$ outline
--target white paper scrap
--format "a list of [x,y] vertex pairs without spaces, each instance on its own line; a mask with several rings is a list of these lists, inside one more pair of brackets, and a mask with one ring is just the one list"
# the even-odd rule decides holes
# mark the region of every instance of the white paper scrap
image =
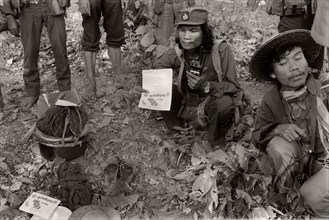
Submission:
[[20,207],[19,209],[22,211],[47,219],[49,218],[61,201],[59,200],[39,193],[33,192],[25,201]]
[[77,107],[79,106],[75,103],[68,101],[59,99],[59,100],[56,101],[55,105],[58,106],[68,106],[73,107]]
[[169,111],[171,106],[172,91],[172,87],[173,69],[153,69],[151,70],[142,70],[142,80],[143,88],[149,92],[147,93],[142,93],[141,98],[139,103],[139,107],[148,109],[155,110]]

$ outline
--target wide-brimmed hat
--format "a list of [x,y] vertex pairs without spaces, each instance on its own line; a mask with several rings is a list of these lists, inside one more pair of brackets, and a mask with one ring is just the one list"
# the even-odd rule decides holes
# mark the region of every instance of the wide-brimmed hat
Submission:
[[96,205],[86,205],[88,206],[83,206],[74,211],[70,217],[69,220],[90,220],[94,219],[103,220],[121,220],[121,218],[119,212],[113,208],[109,207],[104,207]]
[[309,67],[321,70],[322,66],[319,66],[319,62],[315,62],[317,58],[322,59],[319,55],[321,48],[321,46],[316,43],[311,36],[309,30],[301,29],[296,29],[281,33],[272,38],[258,48],[258,49],[252,57],[249,66],[249,70],[252,76],[260,80],[271,81],[274,79],[270,77],[271,71],[271,62],[274,57],[276,49],[280,47],[284,47],[295,44],[301,46],[305,57],[308,62]]
[[207,23],[208,17],[208,11],[205,9],[201,7],[188,7],[190,8],[186,8],[179,11],[178,14],[177,23],[176,21],[175,25],[200,25],[206,23]]

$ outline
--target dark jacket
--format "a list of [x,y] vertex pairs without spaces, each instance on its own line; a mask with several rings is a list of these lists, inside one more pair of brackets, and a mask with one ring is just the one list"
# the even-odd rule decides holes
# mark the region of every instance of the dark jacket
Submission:
[[[265,151],[268,144],[275,135],[274,130],[278,125],[283,124],[289,124],[289,113],[287,113],[284,107],[284,102],[285,102],[280,93],[280,86],[276,85],[266,92],[263,98],[260,106],[257,111],[256,116],[253,133],[252,134],[252,141],[255,146],[261,150]],[[319,80],[315,80],[312,76],[309,76],[306,83],[309,94],[305,99],[312,100],[310,99],[315,98],[317,89],[321,86],[321,82]],[[329,89],[321,90],[321,95],[319,95],[323,101],[327,109],[329,109],[328,100]],[[315,151],[318,153],[323,152],[323,147],[321,141],[320,141],[318,132],[316,132]],[[310,110],[306,120],[310,120],[310,117],[316,117]],[[313,107],[317,106],[310,106]]]
[[[203,55],[203,66],[208,69],[200,74],[206,74],[206,80],[210,82],[210,90],[209,94],[220,98],[225,94],[232,95],[241,91],[241,88],[237,78],[236,67],[235,68],[234,57],[232,51],[230,47],[226,42],[222,42],[219,46],[219,54],[221,59],[220,61],[222,69],[222,81],[220,84],[218,81],[218,76],[213,66],[212,61],[212,56],[211,51],[204,50]],[[159,69],[162,68],[172,68],[178,74],[181,63],[179,59],[174,48],[170,48],[162,57],[155,62],[155,68]],[[185,70],[182,79],[182,87],[187,87],[187,78]]]

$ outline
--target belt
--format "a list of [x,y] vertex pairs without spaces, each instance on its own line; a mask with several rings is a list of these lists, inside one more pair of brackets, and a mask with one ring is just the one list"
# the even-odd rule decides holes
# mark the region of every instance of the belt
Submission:
[[23,6],[28,6],[32,4],[38,4],[40,0],[21,0],[22,7]]
[[46,2],[46,0],[21,0],[23,6],[26,5],[35,4],[39,4],[41,2]]
[[187,0],[164,0],[164,2],[168,4],[179,3],[186,1]]

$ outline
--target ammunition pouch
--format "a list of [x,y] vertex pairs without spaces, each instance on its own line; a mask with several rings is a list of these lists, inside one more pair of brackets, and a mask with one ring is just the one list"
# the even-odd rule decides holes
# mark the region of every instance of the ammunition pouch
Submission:
[[[51,10],[51,15],[55,15],[53,16],[64,14],[65,12],[65,8],[69,7],[70,5],[70,0],[48,0],[48,5],[50,12]],[[10,0],[12,8],[15,9],[19,9],[23,7],[27,7],[31,5],[32,4],[39,4],[41,0],[36,1],[28,0]]]
[[284,12],[285,15],[288,16],[292,16],[301,15],[307,12],[306,5],[307,4],[303,1],[295,1],[295,4],[294,1],[285,1]]
[[283,0],[285,1],[279,0],[269,0],[267,3],[266,8],[266,12],[271,15],[284,16],[294,16],[306,14],[310,14],[309,13],[307,9],[309,4],[307,0]]

